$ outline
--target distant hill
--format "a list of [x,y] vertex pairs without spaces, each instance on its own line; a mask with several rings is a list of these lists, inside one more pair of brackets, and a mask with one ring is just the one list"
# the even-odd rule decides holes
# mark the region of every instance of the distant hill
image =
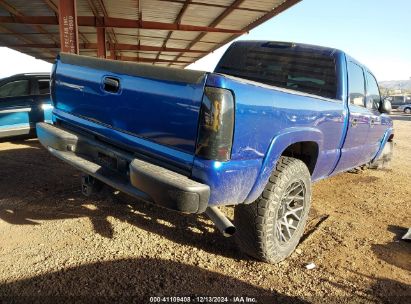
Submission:
[[391,81],[383,81],[379,83],[381,87],[391,90],[402,90],[411,91],[411,80],[395,80]]

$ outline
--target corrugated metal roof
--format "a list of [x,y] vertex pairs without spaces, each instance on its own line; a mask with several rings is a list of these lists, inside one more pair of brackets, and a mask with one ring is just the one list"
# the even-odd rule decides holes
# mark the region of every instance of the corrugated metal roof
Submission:
[[[232,31],[239,31],[246,32],[288,8],[301,0],[77,0],[77,16],[106,17],[157,22],[162,24],[196,26],[231,30],[231,33],[213,32],[209,30],[193,31],[141,28],[106,28],[106,39],[108,44],[116,46],[115,54],[117,59],[139,61],[151,64],[184,67],[242,34]],[[50,61],[56,56],[59,50],[59,26],[55,24],[46,24],[36,25],[11,22],[0,22],[0,46],[8,46],[38,58]],[[29,16],[58,16],[58,0],[0,0],[0,17]],[[91,56],[96,56],[97,31],[95,27],[79,25],[80,54]],[[131,50],[139,46],[149,47],[150,49]],[[22,46],[30,43],[31,47]]]

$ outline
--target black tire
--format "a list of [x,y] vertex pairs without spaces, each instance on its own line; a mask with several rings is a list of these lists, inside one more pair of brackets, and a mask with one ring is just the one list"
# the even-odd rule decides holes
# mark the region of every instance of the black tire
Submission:
[[[249,255],[266,262],[273,263],[277,263],[288,257],[295,249],[304,231],[311,203],[311,178],[309,170],[301,160],[289,157],[281,157],[278,162],[275,170],[272,174],[263,192],[257,200],[250,204],[243,204],[235,207],[234,216],[234,220],[237,230],[235,236],[240,249]],[[294,200],[287,205],[290,207],[292,203],[297,209],[304,206],[299,214],[300,219],[290,235],[290,229],[286,229],[288,231],[289,240],[285,241],[285,234],[280,226],[284,222],[277,218],[284,213],[285,197],[292,193],[288,191],[297,184],[303,189],[303,194],[298,197],[294,193]],[[297,220],[297,215],[294,211],[295,216],[291,215],[291,219]],[[284,238],[280,237],[282,233]],[[298,187],[295,192],[299,191]],[[287,220],[287,224],[291,223]]]
[[404,113],[409,114],[411,114],[411,108],[405,108],[404,111]]

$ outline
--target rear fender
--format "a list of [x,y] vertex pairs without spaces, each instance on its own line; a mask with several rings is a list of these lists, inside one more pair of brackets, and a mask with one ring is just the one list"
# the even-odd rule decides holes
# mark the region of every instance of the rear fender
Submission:
[[290,128],[284,130],[282,133],[274,137],[266,153],[259,173],[253,187],[244,203],[248,204],[256,200],[263,190],[268,181],[269,178],[275,167],[278,160],[285,150],[291,145],[300,142],[312,141],[317,143],[320,151],[322,151],[323,141],[323,135],[320,130],[312,128]]

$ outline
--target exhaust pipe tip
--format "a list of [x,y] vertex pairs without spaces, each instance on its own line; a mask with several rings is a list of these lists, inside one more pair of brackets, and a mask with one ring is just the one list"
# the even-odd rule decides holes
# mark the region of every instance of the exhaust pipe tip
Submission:
[[222,235],[226,237],[230,237],[234,235],[236,231],[235,227],[227,217],[216,207],[208,207],[205,212],[208,217],[212,220],[215,225],[222,234]]
[[236,227],[234,226],[230,226],[226,228],[223,233],[223,236],[228,237],[230,237],[234,235],[236,231]]

